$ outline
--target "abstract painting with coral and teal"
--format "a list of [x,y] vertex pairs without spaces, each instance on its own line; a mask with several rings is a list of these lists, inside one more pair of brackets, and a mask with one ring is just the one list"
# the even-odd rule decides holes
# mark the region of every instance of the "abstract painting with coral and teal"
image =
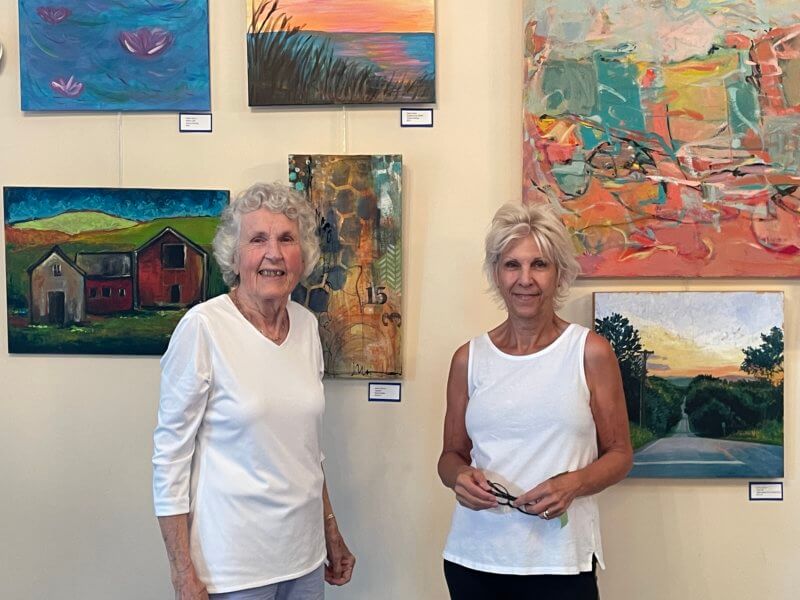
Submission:
[[552,205],[572,233],[584,275],[592,277],[797,277],[800,273],[800,57],[800,12],[794,0],[658,0],[526,0],[523,171],[523,198]]
[[210,109],[208,13],[208,0],[151,0],[132,2],[109,0],[19,0],[21,105],[23,111],[206,111]]

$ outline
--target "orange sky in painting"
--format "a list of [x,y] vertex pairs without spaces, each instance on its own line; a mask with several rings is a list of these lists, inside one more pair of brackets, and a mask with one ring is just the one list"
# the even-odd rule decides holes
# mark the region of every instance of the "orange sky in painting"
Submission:
[[335,32],[391,32],[402,33],[434,31],[434,0],[280,0],[279,5],[280,9],[293,17],[294,25],[304,25],[307,30]]

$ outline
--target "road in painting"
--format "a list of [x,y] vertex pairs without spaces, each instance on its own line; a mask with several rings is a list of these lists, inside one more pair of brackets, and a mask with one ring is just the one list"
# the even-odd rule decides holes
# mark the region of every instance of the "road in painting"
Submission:
[[121,2],[105,0],[61,0],[53,4],[30,0],[19,0],[21,90],[23,111],[103,111],[210,110],[208,12],[207,0],[149,0],[145,2]]
[[391,2],[371,0],[246,0],[248,13],[248,64],[249,102],[251,106],[398,103],[430,103],[435,101],[434,0],[395,0]]
[[724,2],[664,2],[657,5],[619,0],[600,0],[585,6],[569,0],[527,0],[523,194],[527,202],[546,202],[554,205],[573,234],[585,277],[639,276],[800,276],[800,148],[795,141],[800,133],[800,14],[790,0]]
[[401,337],[402,247],[401,208],[402,158],[398,155],[373,156],[291,155],[289,159],[289,180],[295,188],[305,193],[317,212],[322,256],[318,266],[306,281],[294,291],[292,298],[317,313],[327,375],[338,377],[369,378],[396,378],[402,375]]
[[229,195],[227,191],[83,188],[5,187],[4,196],[9,352],[14,353],[98,354],[162,354],[173,329],[188,307],[224,292],[226,288],[211,255],[211,244],[220,213],[228,203]]
[[638,292],[634,293],[595,293],[595,330],[610,341],[620,364],[635,455],[631,477],[719,478],[724,477],[783,477],[783,293],[773,292]]

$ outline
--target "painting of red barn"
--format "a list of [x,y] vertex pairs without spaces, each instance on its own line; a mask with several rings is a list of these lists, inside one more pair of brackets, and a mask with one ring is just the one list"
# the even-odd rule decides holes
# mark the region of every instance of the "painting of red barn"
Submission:
[[212,239],[221,212],[230,199],[228,191],[91,188],[6,187],[3,192],[8,310],[8,341],[10,353],[99,354],[159,355],[165,350],[173,329],[187,308],[226,291],[214,260],[210,260]]
[[208,268],[208,255],[205,250],[173,229],[168,227],[137,250],[137,258],[138,306],[151,309],[163,307],[187,307],[206,299],[205,292],[205,280]]

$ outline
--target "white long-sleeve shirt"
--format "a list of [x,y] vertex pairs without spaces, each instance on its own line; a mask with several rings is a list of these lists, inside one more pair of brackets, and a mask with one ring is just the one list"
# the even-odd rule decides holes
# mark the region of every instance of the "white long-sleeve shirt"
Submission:
[[286,340],[279,346],[267,339],[240,313],[226,294],[192,308],[179,323],[161,362],[162,376],[158,424],[154,434],[153,485],[156,516],[189,514],[191,561],[210,594],[257,587],[302,576],[316,569],[325,559],[320,436],[324,407],[323,360],[316,319],[313,314],[294,302],[288,302],[290,326]]

